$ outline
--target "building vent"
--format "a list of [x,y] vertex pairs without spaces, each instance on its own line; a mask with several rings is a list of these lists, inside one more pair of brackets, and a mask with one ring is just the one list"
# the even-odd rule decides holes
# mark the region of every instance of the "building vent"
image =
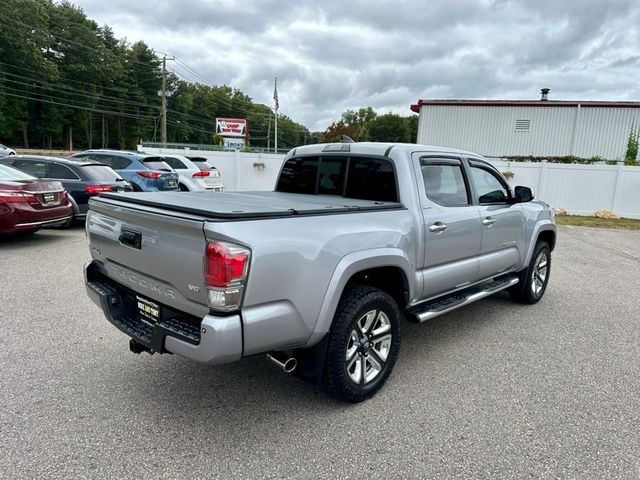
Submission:
[[515,122],[515,131],[518,132],[529,132],[530,130],[530,123],[531,123],[530,119],[517,119]]

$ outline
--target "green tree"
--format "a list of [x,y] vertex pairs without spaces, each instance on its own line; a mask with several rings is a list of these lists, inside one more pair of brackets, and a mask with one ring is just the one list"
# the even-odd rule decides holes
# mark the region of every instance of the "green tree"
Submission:
[[635,124],[632,124],[630,132],[628,139],[627,147],[625,157],[625,163],[631,165],[637,165],[638,152],[640,143],[640,130],[636,130]]
[[407,143],[411,142],[409,127],[405,117],[402,117],[396,114],[388,113],[389,114],[379,115],[376,119],[372,121],[368,128],[371,141],[386,142],[400,142]]

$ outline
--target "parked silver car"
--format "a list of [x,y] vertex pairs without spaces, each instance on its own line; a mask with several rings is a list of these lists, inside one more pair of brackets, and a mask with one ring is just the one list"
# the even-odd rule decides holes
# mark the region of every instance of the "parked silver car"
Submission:
[[208,163],[205,158],[196,157],[190,158],[179,155],[163,155],[164,161],[173,168],[179,176],[179,189],[182,191],[202,191],[206,190],[213,191],[223,191],[223,186],[221,180],[219,171]]
[[0,144],[0,157],[2,157],[12,155],[16,155],[16,151],[2,144]]

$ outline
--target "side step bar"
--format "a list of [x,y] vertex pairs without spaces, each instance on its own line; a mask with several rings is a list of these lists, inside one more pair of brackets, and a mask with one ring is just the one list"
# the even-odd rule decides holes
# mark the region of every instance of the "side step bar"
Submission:
[[518,283],[520,279],[516,276],[503,277],[503,278],[490,280],[458,292],[421,303],[409,308],[406,312],[410,318],[418,322],[424,322],[430,319],[449,312],[508,288]]

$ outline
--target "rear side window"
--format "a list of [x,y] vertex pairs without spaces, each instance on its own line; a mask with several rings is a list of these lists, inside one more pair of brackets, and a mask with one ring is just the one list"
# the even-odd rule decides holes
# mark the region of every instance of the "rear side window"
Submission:
[[440,205],[447,207],[466,206],[470,204],[460,161],[451,160],[453,161],[423,160],[421,162],[421,169],[427,197]]
[[47,178],[56,179],[75,180],[79,180],[79,177],[69,168],[67,166],[56,163],[48,163],[48,169]]
[[145,166],[153,170],[172,171],[171,166],[164,161],[162,157],[149,157],[147,158],[141,159]]
[[173,157],[163,157],[165,162],[171,167],[174,169],[187,169],[187,167],[180,159]]
[[399,198],[397,192],[395,173],[390,161],[383,159],[360,157],[334,157],[312,157],[292,158],[288,160],[283,167],[276,190],[283,192],[311,194],[337,195],[355,199],[392,202],[397,202]]

